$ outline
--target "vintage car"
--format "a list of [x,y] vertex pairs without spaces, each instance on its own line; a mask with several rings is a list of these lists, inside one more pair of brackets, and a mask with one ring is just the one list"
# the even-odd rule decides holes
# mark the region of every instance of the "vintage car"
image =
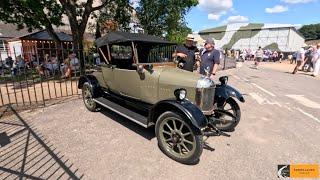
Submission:
[[140,125],[146,128],[150,127],[154,127],[159,147],[167,156],[181,163],[189,164],[193,164],[198,161],[203,149],[203,136],[228,135],[222,131],[234,129],[240,120],[240,109],[235,99],[244,102],[243,96],[235,89],[227,85],[228,77],[220,77],[220,84],[215,84],[210,78],[194,73],[177,68],[177,64],[172,57],[176,44],[168,42],[160,38],[144,34],[136,34],[121,32],[112,32],[96,40],[96,44],[101,57],[105,62],[95,71],[91,74],[83,76],[79,79],[78,88],[82,90],[84,103],[88,110],[92,111],[96,111],[102,107],[107,108]]

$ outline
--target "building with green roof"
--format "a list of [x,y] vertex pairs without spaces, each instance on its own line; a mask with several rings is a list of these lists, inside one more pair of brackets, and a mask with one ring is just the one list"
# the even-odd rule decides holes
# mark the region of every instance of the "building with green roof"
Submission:
[[305,40],[303,36],[297,31],[295,25],[285,24],[269,24],[247,23],[238,23],[212,28],[203,30],[194,35],[198,46],[202,46],[205,39],[210,38],[214,40],[217,48],[224,49],[237,49],[235,50],[250,49],[255,50],[260,46],[265,49],[275,50],[279,51],[288,52],[293,52],[298,50],[305,45]]

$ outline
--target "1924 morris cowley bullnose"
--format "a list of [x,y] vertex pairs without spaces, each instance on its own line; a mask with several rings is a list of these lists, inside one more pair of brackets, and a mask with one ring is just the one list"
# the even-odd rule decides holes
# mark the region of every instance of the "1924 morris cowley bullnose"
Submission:
[[234,98],[244,103],[244,97],[235,89],[227,85],[228,77],[220,77],[220,84],[216,84],[207,77],[202,76],[195,73],[185,71],[177,67],[177,63],[171,58],[176,45],[156,37],[143,34],[134,34],[122,32],[112,32],[96,40],[97,45],[100,56],[105,62],[100,65],[100,68],[89,75],[82,76],[79,81],[78,87],[82,92],[84,103],[88,110],[93,111],[97,111],[100,107],[105,107],[146,128],[155,126],[155,132],[160,149],[169,157],[181,163],[188,164],[193,164],[198,161],[203,149],[203,137],[206,136],[228,135],[222,131],[234,129],[240,120],[240,109]]

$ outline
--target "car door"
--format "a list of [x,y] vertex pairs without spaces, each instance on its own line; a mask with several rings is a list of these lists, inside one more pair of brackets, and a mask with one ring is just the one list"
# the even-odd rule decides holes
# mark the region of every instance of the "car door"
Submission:
[[110,64],[101,64],[101,68],[103,76],[103,80],[105,83],[108,89],[113,91],[115,90],[114,77],[114,67]]
[[113,91],[123,96],[129,97],[135,99],[139,99],[140,101],[140,79],[139,75],[136,70],[137,69],[132,66],[133,64],[133,55],[132,46],[130,45],[114,45],[110,46],[110,51],[112,62],[112,69],[110,73],[112,73],[113,77],[112,82]]
[[158,99],[158,86],[159,72],[151,70],[144,70],[143,74],[135,70],[130,70],[114,68],[114,78],[116,83],[116,87],[119,93],[124,96],[152,104],[156,103]]

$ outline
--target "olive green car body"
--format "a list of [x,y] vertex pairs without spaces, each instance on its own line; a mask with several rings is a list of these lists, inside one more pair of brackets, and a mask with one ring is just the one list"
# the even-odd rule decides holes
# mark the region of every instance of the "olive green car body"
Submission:
[[175,97],[173,92],[177,89],[182,88],[187,89],[187,99],[194,103],[195,97],[195,88],[200,76],[199,74],[190,72],[174,67],[173,62],[172,65],[165,64],[162,66],[156,66],[149,70],[143,70],[143,72],[138,72],[137,70],[133,70],[119,69],[111,67],[107,65],[102,65],[101,70],[93,73],[92,75],[95,76],[98,81],[100,86],[104,89],[112,92],[116,94],[151,104],[155,104],[160,101],[173,98]]

